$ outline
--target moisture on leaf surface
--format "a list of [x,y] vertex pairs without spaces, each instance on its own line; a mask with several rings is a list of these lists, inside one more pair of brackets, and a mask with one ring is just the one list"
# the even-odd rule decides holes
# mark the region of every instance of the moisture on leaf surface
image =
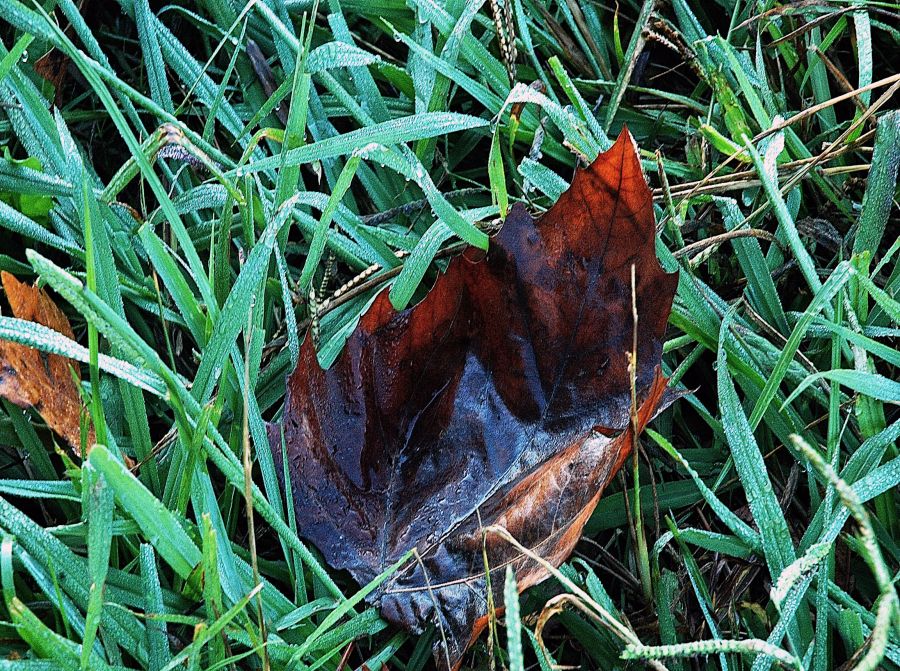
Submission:
[[[315,544],[332,567],[347,570],[364,585],[415,547],[419,554],[372,595],[385,618],[416,633],[432,622],[437,626],[436,660],[441,667],[454,667],[485,625],[487,610],[486,554],[495,604],[501,604],[506,565],[513,565],[521,591],[548,577],[545,569],[498,537],[481,531],[498,524],[553,565],[559,565],[572,551],[603,490],[630,453],[634,436],[670,399],[659,367],[664,333],[677,278],[663,272],[655,256],[655,228],[651,197],[631,136],[624,130],[612,148],[579,173],[555,206],[535,221],[521,205],[513,208],[484,258],[473,250],[454,259],[422,302],[400,313],[392,309],[386,289],[376,298],[331,369],[320,368],[310,337],[305,341],[297,368],[289,378],[282,427],[272,426],[273,454],[280,456],[283,429],[299,532]],[[636,408],[632,404],[632,375],[628,364],[637,339]]]

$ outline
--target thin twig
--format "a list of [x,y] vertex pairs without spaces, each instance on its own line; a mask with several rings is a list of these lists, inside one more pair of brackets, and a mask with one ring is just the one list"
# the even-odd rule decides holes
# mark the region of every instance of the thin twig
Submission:
[[769,241],[775,241],[775,236],[767,231],[759,229],[748,229],[737,229],[711,237],[699,240],[673,252],[673,257],[678,258],[700,251],[708,247],[718,245],[732,239],[744,237],[753,237],[763,239]]

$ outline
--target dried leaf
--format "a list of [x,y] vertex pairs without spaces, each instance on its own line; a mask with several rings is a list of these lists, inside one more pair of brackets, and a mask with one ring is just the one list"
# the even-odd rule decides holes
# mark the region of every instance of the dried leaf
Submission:
[[[416,633],[434,621],[440,631],[434,654],[440,667],[452,668],[486,625],[485,550],[496,604],[502,603],[504,568],[514,566],[520,591],[548,577],[546,571],[497,537],[483,535],[482,528],[501,524],[524,545],[558,566],[571,553],[603,490],[631,452],[634,435],[670,400],[659,367],[663,336],[676,284],[676,276],[664,274],[655,256],[655,230],[651,197],[630,135],[624,130],[613,147],[577,176],[555,206],[536,221],[520,206],[514,206],[483,260],[474,249],[453,260],[422,303],[400,313],[392,309],[386,290],[377,297],[332,368],[321,370],[310,339],[306,338],[297,368],[289,378],[283,425],[299,531],[316,545],[333,568],[346,570],[365,584],[414,547],[420,558],[393,576],[375,596],[384,617]],[[637,338],[636,393],[638,408],[632,425],[632,386],[628,361]],[[281,454],[280,427],[273,427],[271,438],[276,458]],[[638,328],[632,320],[632,265],[634,269]]]
[[54,89],[54,105],[60,109],[62,106],[63,100],[62,95],[63,87],[67,79],[69,67],[72,64],[70,58],[64,53],[58,49],[52,47],[49,51],[35,61],[33,66],[35,73],[52,85]]
[[[80,453],[81,440],[80,421],[82,406],[78,385],[71,374],[73,369],[76,379],[80,380],[78,364],[63,356],[42,353],[35,349],[13,342],[0,340],[0,395],[22,407],[33,407],[53,430],[67,441],[76,452]],[[52,329],[71,339],[75,339],[69,321],[44,290],[20,282],[10,273],[2,271],[0,278],[13,314],[16,318],[37,323]],[[88,446],[93,445],[93,432],[88,437]]]

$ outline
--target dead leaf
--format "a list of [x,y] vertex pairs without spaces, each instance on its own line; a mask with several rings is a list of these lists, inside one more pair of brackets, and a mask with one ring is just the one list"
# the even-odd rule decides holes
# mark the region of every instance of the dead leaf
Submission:
[[[81,453],[80,421],[82,406],[79,390],[70,370],[75,370],[75,377],[80,380],[78,364],[70,359],[59,355],[43,353],[33,348],[0,339],[0,395],[21,407],[33,407],[53,430],[67,441],[77,453]],[[37,323],[52,329],[71,339],[75,339],[69,321],[44,290],[20,282],[10,273],[3,271],[0,276],[11,310],[16,318]],[[88,436],[88,448],[94,443],[93,431]]]
[[[482,528],[500,524],[522,543],[557,566],[571,553],[603,490],[631,452],[633,439],[629,354],[633,349],[632,265],[636,274],[638,431],[670,400],[659,367],[664,332],[677,279],[663,272],[655,256],[655,228],[651,197],[631,136],[624,130],[613,147],[577,176],[555,206],[536,221],[520,205],[513,208],[483,261],[474,250],[453,260],[422,303],[399,313],[392,308],[385,289],[363,316],[340,357],[328,371],[320,369],[310,337],[305,340],[297,368],[289,378],[283,424],[299,532],[315,544],[332,567],[347,570],[364,585],[414,547],[420,558],[396,574],[374,595],[385,618],[418,634],[430,621],[439,625],[435,653],[439,666],[453,668],[486,624],[485,548],[496,604],[501,604],[505,565],[514,565],[520,590],[546,579],[548,573],[495,535],[483,539]],[[271,427],[275,458],[281,455],[280,427]]]
[[68,56],[57,48],[52,48],[35,61],[33,66],[35,73],[52,85],[54,89],[54,105],[61,109],[63,87],[66,81],[69,67],[71,62]]

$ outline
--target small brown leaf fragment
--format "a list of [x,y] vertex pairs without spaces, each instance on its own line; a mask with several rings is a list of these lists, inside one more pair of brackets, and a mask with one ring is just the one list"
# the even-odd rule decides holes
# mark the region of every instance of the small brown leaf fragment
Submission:
[[[504,526],[519,542],[557,567],[569,556],[604,489],[631,452],[635,435],[672,399],[660,370],[663,338],[677,279],[663,271],[656,258],[652,200],[631,135],[624,131],[613,146],[578,174],[554,207],[536,220],[520,205],[513,207],[484,258],[473,250],[453,260],[421,303],[399,313],[391,307],[387,290],[378,295],[330,370],[320,368],[310,337],[304,343],[297,368],[289,378],[283,423],[299,532],[315,544],[332,567],[346,570],[365,585],[414,547],[419,557],[389,578],[373,596],[385,618],[417,634],[433,622],[439,629],[434,654],[440,668],[454,668],[487,623],[486,552],[495,604],[502,606],[505,568],[512,564],[521,591],[547,578],[547,571],[501,538],[481,533],[488,526]],[[628,361],[637,342],[636,413],[632,423],[632,379]],[[271,428],[275,459],[281,456],[281,427]],[[632,313],[632,266],[638,329]]]
[[49,51],[35,61],[33,66],[35,73],[52,85],[54,89],[54,105],[61,109],[63,101],[62,97],[63,87],[67,79],[68,70],[71,63],[70,58],[64,53],[58,49],[52,47]]
[[[80,380],[78,364],[70,359],[59,355],[43,353],[33,348],[9,341],[0,340],[0,395],[19,406],[34,408],[53,431],[62,436],[77,453],[81,454],[81,439],[80,422],[82,406],[79,390],[71,371]],[[37,323],[52,329],[71,339],[75,339],[69,321],[44,290],[20,282],[10,273],[2,271],[0,278],[13,314],[16,318]],[[88,450],[94,439],[92,429],[88,437]]]

